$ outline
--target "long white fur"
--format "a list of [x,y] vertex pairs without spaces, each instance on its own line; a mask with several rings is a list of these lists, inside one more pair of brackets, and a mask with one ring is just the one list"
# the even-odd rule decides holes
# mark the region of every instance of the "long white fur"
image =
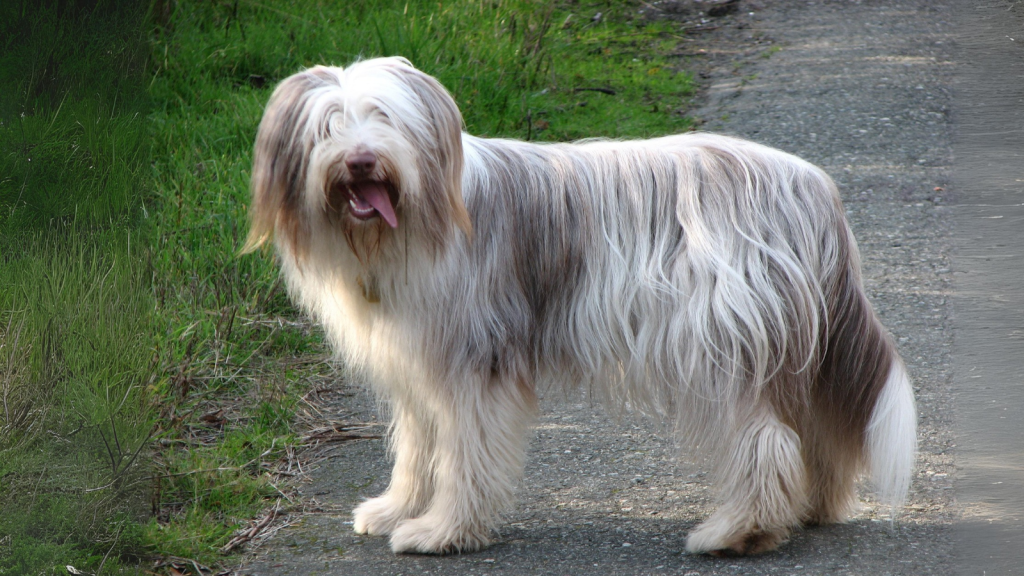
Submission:
[[[793,406],[803,406],[826,340],[828,296],[844,273],[859,282],[859,261],[834,185],[821,170],[793,156],[746,141],[707,134],[692,134],[641,141],[543,145],[461,135],[460,151],[444,149],[438,131],[449,96],[400,58],[363,61],[348,68],[313,68],[308,88],[274,95],[279,109],[290,107],[298,126],[267,117],[260,133],[306,170],[294,213],[256,214],[250,249],[273,235],[290,294],[322,324],[341,360],[371,386],[391,412],[394,468],[388,492],[359,506],[354,513],[356,532],[389,535],[394,551],[447,552],[485,547],[500,513],[511,500],[525,461],[526,436],[537,412],[532,390],[541,382],[588,383],[618,406],[626,404],[669,419],[689,445],[713,455],[721,465],[723,507],[687,541],[690,551],[761,551],[778,545],[801,520],[808,507],[800,437],[772,405],[768,384],[781,378],[805,383],[793,388]],[[898,504],[906,493],[914,452],[915,422],[909,381],[897,357],[869,424],[867,450],[878,488],[888,501]],[[344,158],[358,150],[372,150],[380,159],[380,177],[395,182],[400,191],[398,228],[328,219],[325,189],[344,174]],[[435,222],[423,215],[450,191],[431,189],[430,172],[457,153],[463,165],[448,218]],[[284,202],[270,197],[276,175],[258,148],[254,178],[254,209],[280,210]],[[297,237],[282,233],[290,219],[299,222]],[[460,200],[468,211],[472,230],[457,215]],[[769,535],[763,542],[743,545],[761,531]],[[828,346],[857,346],[858,342],[830,342]],[[566,266],[577,272],[562,279]]]
[[912,385],[902,362],[893,362],[889,376],[872,413],[871,419],[867,427],[867,442],[872,482],[881,501],[891,506],[894,513],[903,504],[910,485],[917,447],[916,432],[917,417]]

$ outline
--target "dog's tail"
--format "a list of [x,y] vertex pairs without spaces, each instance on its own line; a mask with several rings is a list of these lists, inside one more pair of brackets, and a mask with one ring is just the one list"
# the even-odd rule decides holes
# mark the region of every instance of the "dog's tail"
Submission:
[[[818,447],[819,451],[834,451],[843,446],[855,447],[856,460],[869,467],[874,488],[880,500],[896,509],[903,504],[909,487],[916,454],[916,410],[910,378],[892,340],[868,302],[861,283],[855,254],[849,254],[850,262],[839,275],[833,287],[828,320],[828,339],[822,366],[823,385],[817,389],[816,399],[826,420],[822,424],[834,434],[838,444]],[[841,454],[820,454],[819,459],[845,462]]]
[[902,361],[894,354],[887,379],[875,403],[866,431],[865,440],[872,481],[881,501],[891,506],[895,509],[903,504],[910,484],[916,453],[916,411],[911,383]]

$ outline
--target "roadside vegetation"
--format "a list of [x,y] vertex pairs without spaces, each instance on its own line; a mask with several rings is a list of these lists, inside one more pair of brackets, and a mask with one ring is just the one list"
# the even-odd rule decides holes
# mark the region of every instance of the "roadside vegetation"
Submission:
[[142,523],[148,510],[144,465],[152,425],[147,387],[155,373],[153,307],[144,216],[149,171],[148,100],[142,80],[148,48],[141,26],[144,11],[100,5],[89,8],[65,4],[12,0],[0,4],[0,374],[0,575],[68,574],[65,565],[98,568],[109,574],[135,569],[143,543]]
[[[145,15],[90,2],[70,19],[57,3],[27,21],[28,0],[5,3],[0,15],[19,35],[5,34],[0,87],[11,95],[0,104],[0,227],[0,371],[5,399],[0,431],[0,574],[62,573],[66,564],[91,573],[139,568],[180,574],[231,564],[232,538],[272,510],[298,508],[286,484],[297,470],[312,408],[305,395],[338,376],[320,332],[292,308],[280,283],[271,253],[237,257],[245,234],[251,147],[262,109],[277,82],[304,67],[399,54],[442,81],[458,100],[470,133],[545,141],[597,137],[649,137],[689,129],[683,111],[693,80],[666,56],[680,40],[667,25],[634,18],[640,3],[529,0],[373,2],[156,0]],[[67,42],[49,41],[51,28],[66,36]],[[51,77],[64,79],[42,90]]]

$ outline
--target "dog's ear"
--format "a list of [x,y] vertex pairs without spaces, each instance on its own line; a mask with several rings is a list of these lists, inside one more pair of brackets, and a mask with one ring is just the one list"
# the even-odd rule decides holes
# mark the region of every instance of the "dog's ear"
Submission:
[[299,214],[302,193],[305,188],[307,167],[314,140],[309,133],[317,128],[311,122],[311,91],[325,85],[338,82],[337,77],[324,67],[318,66],[291,76],[282,81],[273,92],[260,123],[255,143],[251,181],[250,231],[241,252],[248,253],[257,249],[275,235],[285,235],[292,244],[292,248],[298,256],[303,252],[306,241],[305,223]]
[[423,104],[423,109],[435,133],[433,139],[436,147],[433,152],[432,165],[441,171],[437,173],[429,169],[424,171],[425,184],[428,190],[441,190],[447,203],[445,211],[469,239],[472,235],[472,224],[463,200],[462,188],[463,155],[462,138],[463,118],[453,98],[440,82],[431,76],[416,69],[405,59],[396,58],[394,64],[408,86],[412,89]]

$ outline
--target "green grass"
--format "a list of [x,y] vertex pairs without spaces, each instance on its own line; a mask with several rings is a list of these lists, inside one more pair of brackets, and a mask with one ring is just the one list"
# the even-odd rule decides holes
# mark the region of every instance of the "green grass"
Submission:
[[0,386],[3,398],[0,432],[0,574],[66,574],[65,565],[106,574],[135,572],[143,542],[142,520],[147,513],[148,436],[153,423],[146,390],[155,368],[148,242],[141,226],[148,160],[147,107],[142,75],[147,50],[139,26],[143,13],[105,3],[44,3],[14,0],[0,5],[0,310]]
[[0,555],[0,574],[63,573],[64,564],[95,569],[109,551],[107,570],[112,570],[123,560],[133,561],[139,553],[141,531],[136,521],[147,511],[145,467],[139,465],[148,458],[148,434],[151,424],[144,388],[153,370],[150,315],[152,304],[141,260],[128,255],[126,231],[84,232],[71,226],[30,235],[4,245],[21,255],[0,265],[4,299],[0,309],[6,310],[0,330],[0,376],[6,401],[0,444],[0,472],[3,503],[0,507],[0,533],[11,540]]

